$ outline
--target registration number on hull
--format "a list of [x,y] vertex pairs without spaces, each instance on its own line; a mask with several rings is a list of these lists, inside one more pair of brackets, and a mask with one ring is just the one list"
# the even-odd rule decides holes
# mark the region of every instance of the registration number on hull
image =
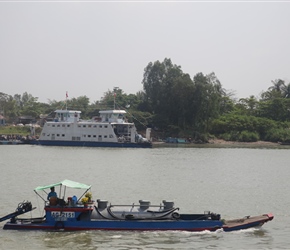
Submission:
[[61,221],[65,221],[69,218],[75,218],[75,212],[62,212],[54,211],[56,212],[51,212],[51,216],[54,218],[56,219],[54,220]]

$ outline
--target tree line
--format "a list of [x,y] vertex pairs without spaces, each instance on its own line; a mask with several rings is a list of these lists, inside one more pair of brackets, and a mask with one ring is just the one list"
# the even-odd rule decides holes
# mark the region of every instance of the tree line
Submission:
[[120,88],[109,89],[100,100],[91,103],[88,97],[82,96],[64,101],[50,101],[46,103],[39,103],[37,98],[26,92],[21,95],[17,94],[13,96],[0,92],[0,111],[4,112],[6,118],[11,124],[18,116],[30,116],[38,118],[42,115],[51,115],[54,110],[66,107],[82,111],[82,118],[87,119],[98,115],[99,110],[106,109],[112,109],[115,104],[117,108],[127,109],[129,116],[129,120],[134,121],[139,131],[151,126],[154,137],[164,138],[169,137],[181,137],[192,138],[192,140],[205,142],[212,138],[247,142],[260,140],[278,142],[290,142],[290,84],[280,79],[273,80],[271,86],[258,97],[252,95],[247,98],[235,99],[233,94],[224,89],[214,72],[209,74],[198,73],[193,77],[182,71],[181,67],[172,63],[171,59],[165,58],[162,62],[158,61],[149,63],[144,70],[142,83],[144,89],[134,94],[127,94]]

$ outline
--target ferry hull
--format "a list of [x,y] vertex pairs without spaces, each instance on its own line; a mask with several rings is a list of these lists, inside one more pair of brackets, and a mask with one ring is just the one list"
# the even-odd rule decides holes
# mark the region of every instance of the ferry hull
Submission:
[[152,144],[150,143],[128,143],[110,142],[80,141],[70,141],[42,140],[32,140],[27,143],[33,145],[53,146],[70,146],[75,147],[101,147],[120,148],[152,148]]

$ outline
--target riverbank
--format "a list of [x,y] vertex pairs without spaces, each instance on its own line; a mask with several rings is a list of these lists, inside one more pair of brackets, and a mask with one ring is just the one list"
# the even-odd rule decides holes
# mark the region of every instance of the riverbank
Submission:
[[271,146],[275,146],[280,145],[277,141],[277,143],[265,141],[248,142],[243,142],[231,141],[227,141],[220,139],[212,139],[214,140],[209,140],[209,144],[227,145],[250,145]]
[[191,147],[212,148],[265,148],[290,149],[290,145],[281,145],[280,143],[266,142],[268,141],[247,142],[227,141],[219,139],[212,139],[207,143],[173,143],[157,142],[153,142],[153,147]]

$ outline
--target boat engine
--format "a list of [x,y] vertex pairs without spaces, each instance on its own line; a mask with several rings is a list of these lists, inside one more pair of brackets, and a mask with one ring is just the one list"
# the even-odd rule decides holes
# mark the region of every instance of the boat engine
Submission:
[[212,220],[220,220],[221,219],[221,215],[220,214],[212,213],[211,212],[210,216]]
[[20,213],[24,213],[32,210],[32,203],[28,201],[24,201],[20,203],[19,203],[17,208],[16,211],[18,211]]
[[15,217],[19,215],[23,214],[32,210],[36,208],[32,208],[32,206],[31,202],[27,201],[22,201],[24,202],[19,203],[17,209],[16,207],[16,211],[5,216],[1,218],[0,217],[0,222],[6,220],[11,219],[11,222],[15,222]]

